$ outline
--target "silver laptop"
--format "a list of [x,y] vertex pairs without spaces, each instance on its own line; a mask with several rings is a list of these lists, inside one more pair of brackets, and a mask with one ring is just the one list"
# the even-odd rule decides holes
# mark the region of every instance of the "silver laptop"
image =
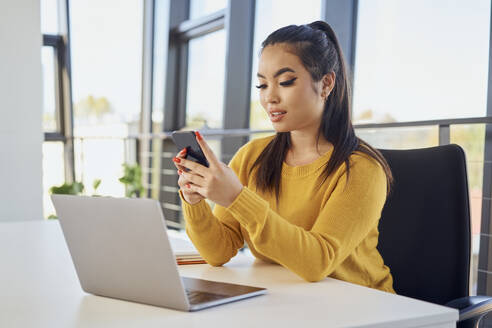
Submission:
[[141,199],[60,195],[51,195],[82,289],[87,293],[185,311],[194,311],[266,293],[266,289],[248,286],[181,277],[178,271],[175,256],[171,248],[163,215],[159,202],[151,199]]

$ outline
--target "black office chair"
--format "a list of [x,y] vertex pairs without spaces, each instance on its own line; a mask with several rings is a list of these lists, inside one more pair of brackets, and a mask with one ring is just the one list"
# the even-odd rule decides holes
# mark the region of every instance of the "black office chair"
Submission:
[[455,144],[436,147],[407,150],[380,150],[388,162],[394,177],[393,189],[383,209],[379,227],[380,234],[378,248],[385,262],[389,267],[394,279],[394,288],[397,294],[456,308],[460,313],[458,328],[478,327],[483,316],[492,310],[492,298],[485,296],[469,296],[469,283],[471,244],[469,201],[465,156],[463,149]]

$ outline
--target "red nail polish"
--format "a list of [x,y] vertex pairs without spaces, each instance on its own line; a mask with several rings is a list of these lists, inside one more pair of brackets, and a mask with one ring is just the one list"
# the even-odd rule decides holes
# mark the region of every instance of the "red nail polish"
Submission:
[[173,159],[174,162],[178,163],[182,162],[181,161],[179,158],[175,157]]
[[183,148],[180,153],[183,154],[185,154],[187,151],[187,149],[185,148]]
[[182,170],[180,170],[182,169],[178,170],[178,175],[181,175],[182,174]]
[[202,140],[203,139],[200,133],[198,132],[200,131],[195,131],[195,134],[198,140]]

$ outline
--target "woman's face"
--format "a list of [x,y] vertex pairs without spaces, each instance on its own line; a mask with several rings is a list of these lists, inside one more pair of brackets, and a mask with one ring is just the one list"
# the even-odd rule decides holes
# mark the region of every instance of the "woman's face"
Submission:
[[262,52],[259,62],[258,72],[260,99],[261,104],[266,111],[276,132],[301,131],[317,133],[320,123],[324,106],[324,97],[332,88],[326,78],[318,82],[313,81],[310,74],[304,67],[299,57],[288,50],[285,44],[276,44],[265,47]]

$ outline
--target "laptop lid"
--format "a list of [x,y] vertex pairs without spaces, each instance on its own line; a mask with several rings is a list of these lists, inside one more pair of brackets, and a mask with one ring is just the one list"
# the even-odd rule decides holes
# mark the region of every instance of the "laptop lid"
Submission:
[[51,195],[82,289],[87,293],[182,310],[189,311],[190,307],[168,238],[164,218],[158,201],[151,199],[141,199],[60,195]]

